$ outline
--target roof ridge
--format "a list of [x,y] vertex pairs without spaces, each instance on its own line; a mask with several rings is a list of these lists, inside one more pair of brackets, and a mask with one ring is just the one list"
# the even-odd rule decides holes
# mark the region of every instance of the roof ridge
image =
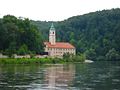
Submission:
[[68,42],[56,42],[56,44],[54,45],[52,45],[48,42],[47,42],[44,44],[51,48],[67,48],[65,49],[71,48],[75,48],[73,45]]

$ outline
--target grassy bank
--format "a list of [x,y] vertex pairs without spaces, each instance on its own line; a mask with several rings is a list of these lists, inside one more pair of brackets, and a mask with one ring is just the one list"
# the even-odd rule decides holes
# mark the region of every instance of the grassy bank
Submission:
[[47,63],[51,64],[60,63],[64,63],[65,61],[61,59],[57,58],[53,58],[55,59],[51,58],[21,58],[23,59],[19,58],[15,59],[16,58],[0,58],[0,64],[49,64]]
[[60,63],[73,62],[83,62],[84,60],[71,59],[69,58],[65,59],[55,58],[21,58],[23,59],[19,58],[15,59],[16,58],[0,58],[0,64],[53,64]]

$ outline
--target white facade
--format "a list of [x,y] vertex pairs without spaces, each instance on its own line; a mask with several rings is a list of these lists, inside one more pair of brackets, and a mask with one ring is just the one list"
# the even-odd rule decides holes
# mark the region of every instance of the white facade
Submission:
[[76,52],[75,48],[53,48],[45,47],[45,52],[48,52],[49,56],[56,57],[63,57],[64,54],[67,53],[74,55],[76,54]]
[[0,58],[8,58],[8,56],[6,55],[2,55],[4,54],[0,53]]
[[16,58],[30,58],[30,55],[20,55],[14,54],[13,57]]

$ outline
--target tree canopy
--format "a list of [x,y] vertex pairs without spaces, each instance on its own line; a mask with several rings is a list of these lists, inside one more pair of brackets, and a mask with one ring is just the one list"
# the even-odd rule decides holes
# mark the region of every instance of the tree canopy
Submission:
[[4,16],[1,20],[0,18],[0,52],[10,55],[17,53],[20,54],[18,53],[22,54],[20,53],[25,54],[27,54],[31,52],[38,53],[42,51],[43,51],[43,41],[42,36],[40,32],[36,26],[30,23],[32,22],[27,18],[22,19],[20,18],[16,18],[15,16],[9,15]]

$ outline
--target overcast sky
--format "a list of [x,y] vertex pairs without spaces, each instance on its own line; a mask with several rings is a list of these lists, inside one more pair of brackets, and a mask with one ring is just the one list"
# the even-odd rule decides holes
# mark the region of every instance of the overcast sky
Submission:
[[33,20],[52,21],[60,21],[68,18],[73,16],[80,15],[87,13],[101,10],[106,9],[116,8],[120,8],[120,0],[0,0],[0,17],[2,17],[4,15],[10,14],[19,17],[19,16],[28,18]]

